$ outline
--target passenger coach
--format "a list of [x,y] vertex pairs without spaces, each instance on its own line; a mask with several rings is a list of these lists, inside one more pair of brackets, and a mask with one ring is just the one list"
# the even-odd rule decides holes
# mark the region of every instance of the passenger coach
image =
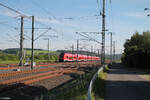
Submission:
[[90,56],[78,54],[78,57],[77,54],[63,53],[61,53],[59,57],[59,61],[61,62],[72,61],[96,61],[100,60],[100,57],[92,56]]

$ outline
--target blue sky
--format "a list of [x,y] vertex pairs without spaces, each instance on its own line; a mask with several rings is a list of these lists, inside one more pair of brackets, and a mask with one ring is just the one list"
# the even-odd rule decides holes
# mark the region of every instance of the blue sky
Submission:
[[[51,27],[52,29],[45,34],[48,35],[56,35],[60,37],[56,38],[50,38],[50,44],[51,50],[62,49],[69,49],[72,44],[76,45],[76,41],[79,37],[81,39],[82,37],[76,35],[75,32],[92,31],[96,31],[101,32],[101,17],[94,15],[98,15],[101,8],[102,0],[99,0],[98,5],[96,0],[1,0],[0,2],[25,14],[30,16],[34,15],[36,20],[35,27],[43,28],[47,28]],[[126,39],[130,38],[136,30],[137,31],[142,32],[150,29],[150,19],[146,16],[149,12],[144,11],[144,7],[150,7],[150,0],[111,0],[111,3],[107,0],[106,7],[106,28],[110,31],[114,32],[113,38],[116,42],[116,49],[117,53],[120,53],[124,43]],[[19,41],[20,25],[20,20],[17,14],[12,12],[5,8],[1,7],[0,8],[0,49],[4,49],[8,48],[19,47],[19,44],[14,41]],[[89,51],[91,46],[94,46],[95,49],[100,49],[100,45],[94,42],[90,42],[80,41],[81,47],[85,46]],[[46,49],[47,42],[42,39],[46,37],[42,37],[35,42],[35,48],[39,48]],[[31,19],[25,18],[24,25],[25,28],[31,28]],[[30,39],[26,38],[24,45],[26,47],[31,47],[31,43]],[[110,35],[106,31],[106,46],[110,46],[109,45],[110,39]],[[100,41],[101,41],[101,35],[90,34],[90,36]],[[37,37],[46,30],[35,30],[35,37]],[[25,29],[25,35],[31,37],[31,29]],[[107,54],[110,48],[106,47],[106,52]]]

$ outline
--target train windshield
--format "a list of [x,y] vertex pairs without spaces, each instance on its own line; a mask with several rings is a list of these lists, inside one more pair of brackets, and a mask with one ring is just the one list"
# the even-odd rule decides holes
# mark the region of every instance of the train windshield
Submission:
[[63,58],[64,57],[64,53],[61,53],[60,56],[60,58]]

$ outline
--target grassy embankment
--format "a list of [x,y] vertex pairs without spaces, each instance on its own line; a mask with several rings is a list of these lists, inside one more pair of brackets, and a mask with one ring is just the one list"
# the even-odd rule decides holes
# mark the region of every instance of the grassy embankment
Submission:
[[[65,85],[58,90],[56,90],[60,92],[54,92],[54,94],[51,92],[45,95],[40,96],[41,100],[45,100],[47,98],[45,97],[53,96],[51,97],[56,99],[54,100],[86,100],[87,98],[88,87],[91,80],[96,71],[89,73]],[[98,78],[95,81],[93,85],[92,96],[92,100],[104,100],[105,92],[105,83],[104,79],[105,80],[107,76],[107,72],[109,69],[107,66],[105,69],[98,74]],[[57,95],[57,96],[55,95],[56,93]]]
[[45,95],[40,96],[41,100],[45,100],[48,98],[46,97],[51,97],[51,100],[54,100],[52,99],[57,100],[86,100],[87,98],[88,87],[91,80],[96,71],[97,70],[93,71],[90,73],[88,73],[79,77],[78,77],[74,80],[66,84],[55,91],[51,91],[51,92]]
[[92,100],[104,100],[105,96],[105,80],[107,76],[107,71],[109,70],[108,66],[103,69],[105,70],[102,70],[99,74],[98,72],[98,76],[95,81],[93,85],[92,96]]

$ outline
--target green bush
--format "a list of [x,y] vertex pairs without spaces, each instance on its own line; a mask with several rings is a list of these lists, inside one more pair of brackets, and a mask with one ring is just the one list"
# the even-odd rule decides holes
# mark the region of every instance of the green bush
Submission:
[[130,67],[139,68],[150,68],[150,60],[149,62],[150,56],[150,33],[148,30],[147,32],[143,32],[143,34],[139,34],[137,31],[131,38],[131,39],[126,40],[125,44],[124,45],[124,49],[125,47],[124,52],[122,57],[122,61],[126,66]]

